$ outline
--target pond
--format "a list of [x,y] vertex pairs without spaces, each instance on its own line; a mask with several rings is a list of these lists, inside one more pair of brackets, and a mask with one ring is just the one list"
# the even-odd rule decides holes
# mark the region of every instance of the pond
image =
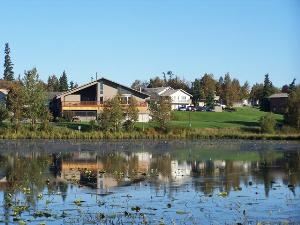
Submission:
[[300,142],[272,141],[241,141],[237,140],[199,141],[141,141],[82,142],[78,141],[0,141],[0,224],[142,224],[285,224],[300,223]]

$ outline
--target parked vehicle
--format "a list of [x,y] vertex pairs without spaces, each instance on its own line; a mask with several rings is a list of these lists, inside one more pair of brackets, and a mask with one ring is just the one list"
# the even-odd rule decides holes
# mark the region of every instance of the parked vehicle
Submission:
[[225,111],[230,112],[235,112],[237,110],[234,108],[227,107],[226,106]]
[[197,108],[196,106],[196,111],[202,111],[200,112],[206,111],[205,107],[203,106],[198,106]]
[[80,122],[81,121],[80,118],[81,117],[75,116],[72,117],[72,122]]
[[184,106],[180,107],[179,106],[178,111],[187,111],[187,108]]
[[186,111],[196,111],[195,107],[193,106],[188,106],[186,109]]

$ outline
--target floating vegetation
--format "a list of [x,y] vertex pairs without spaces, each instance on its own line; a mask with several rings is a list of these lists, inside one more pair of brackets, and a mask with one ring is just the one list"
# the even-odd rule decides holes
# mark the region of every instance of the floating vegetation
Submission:
[[37,218],[38,217],[46,217],[47,218],[52,216],[51,213],[44,211],[36,211],[35,213],[34,211],[33,217]]
[[38,151],[26,150],[10,152],[0,150],[0,174],[8,177],[1,178],[0,201],[0,224],[17,224],[21,225],[38,224],[54,225],[59,224],[225,224],[275,224],[289,218],[283,223],[292,224],[300,224],[299,209],[300,202],[299,195],[300,171],[299,144],[294,144],[294,149],[288,149],[290,145],[277,142],[245,142],[235,143],[223,141],[196,142],[174,143],[168,140],[161,142],[149,142],[150,147],[139,142],[135,143],[131,142],[125,147],[120,147],[117,141],[113,143],[92,142],[76,144],[70,141],[70,146],[63,151],[53,153],[51,149],[41,147],[37,144]]
[[187,214],[189,213],[185,211],[176,211],[176,214],[182,215]]
[[225,191],[223,192],[218,193],[219,196],[223,197],[227,197],[228,196],[228,192]]
[[82,203],[86,201],[79,200],[81,199],[76,199],[75,201],[74,199],[74,204],[78,206],[82,206]]

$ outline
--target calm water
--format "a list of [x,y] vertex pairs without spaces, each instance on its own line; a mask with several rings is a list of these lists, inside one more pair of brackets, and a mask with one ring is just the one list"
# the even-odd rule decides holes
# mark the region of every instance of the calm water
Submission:
[[62,142],[42,141],[38,142],[20,141],[0,141],[0,224],[148,224],[296,224],[300,224],[300,142],[227,141],[165,142],[161,141],[113,142]]

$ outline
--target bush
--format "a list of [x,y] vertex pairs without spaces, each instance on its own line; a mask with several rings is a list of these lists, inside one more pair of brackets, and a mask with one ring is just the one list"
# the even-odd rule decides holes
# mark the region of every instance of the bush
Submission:
[[276,121],[272,113],[270,113],[266,114],[267,115],[261,117],[260,120],[260,124],[261,132],[266,133],[274,133],[275,131]]
[[0,123],[1,125],[3,121],[7,119],[9,115],[8,111],[5,106],[4,104],[0,103]]

